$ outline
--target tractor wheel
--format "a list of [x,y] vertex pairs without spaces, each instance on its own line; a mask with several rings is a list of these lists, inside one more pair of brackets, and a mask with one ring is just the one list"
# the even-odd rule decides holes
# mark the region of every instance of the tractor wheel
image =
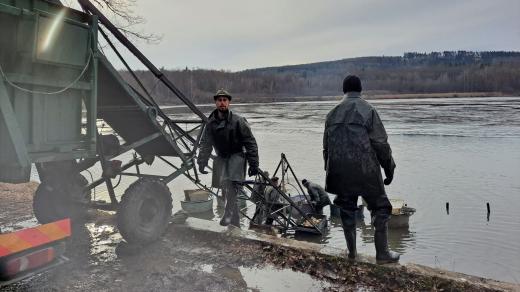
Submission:
[[[85,203],[74,201],[69,192],[60,188],[51,186],[50,184],[42,183],[38,186],[33,198],[33,212],[39,223],[44,224],[69,217],[73,223],[82,221],[86,217],[87,207]],[[86,196],[90,197],[90,193],[86,194]]]
[[133,243],[142,244],[152,242],[161,236],[167,228],[172,212],[172,197],[168,187],[162,182],[158,180],[146,178],[141,178],[129,186],[123,195],[120,202],[117,214],[117,221],[119,230],[124,239],[129,243]]

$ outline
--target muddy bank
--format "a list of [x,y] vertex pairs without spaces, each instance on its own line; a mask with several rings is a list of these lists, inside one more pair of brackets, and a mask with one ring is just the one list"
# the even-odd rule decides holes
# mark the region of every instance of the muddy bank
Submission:
[[[73,231],[75,236],[70,243],[66,255],[70,258],[70,262],[44,274],[4,288],[7,291],[34,291],[205,291],[276,291],[271,289],[267,290],[261,286],[269,287],[271,280],[257,274],[278,272],[276,267],[265,263],[259,253],[261,247],[241,243],[240,240],[227,238],[208,238],[199,234],[180,231],[172,225],[163,238],[157,242],[134,250],[121,242],[121,238],[114,226],[114,215],[103,212],[96,212],[95,218],[84,226],[76,226]],[[280,281],[280,287],[291,285],[283,291],[296,291],[313,287],[317,291],[334,285],[301,273],[297,273],[290,270],[281,270],[289,281],[285,283]]]
[[[414,264],[408,264],[404,266],[398,264],[382,265],[377,265],[374,258],[364,255],[360,255],[355,263],[346,259],[344,250],[313,243],[259,234],[248,231],[235,230],[222,232],[220,226],[197,219],[189,219],[185,226],[179,224],[177,228],[189,233],[210,236],[218,236],[223,241],[229,240],[230,236],[240,238],[241,247],[236,252],[241,254],[246,250],[245,258],[249,254],[253,254],[255,250],[262,253],[263,263],[280,268],[288,268],[309,274],[316,278],[348,291],[360,288],[377,291],[387,290],[392,291],[519,291],[520,286],[516,285],[459,273],[436,269]],[[252,248],[252,253],[247,252],[248,248]]]
[[[71,261],[46,273],[38,275],[2,289],[6,291],[283,291],[422,291],[510,291],[509,286],[486,285],[485,281],[458,280],[456,273],[452,278],[397,265],[389,266],[379,266],[366,262],[349,263],[343,256],[332,255],[306,247],[313,244],[301,243],[296,246],[281,238],[263,235],[259,236],[270,240],[256,240],[237,230],[230,229],[219,232],[210,232],[190,227],[189,222],[211,225],[216,223],[190,218],[187,224],[172,224],[160,240],[147,246],[133,247],[126,245],[117,231],[114,213],[91,211],[86,223],[73,228],[73,237],[69,243],[66,255]],[[9,217],[15,226],[17,219],[31,217],[30,209],[24,207],[10,213],[20,217]],[[11,191],[0,194],[3,209],[13,197]],[[30,222],[34,222],[34,218],[17,223]]]
[[302,249],[251,240],[246,240],[233,236],[233,231],[220,234],[197,231],[178,225],[171,225],[164,237],[151,245],[130,249],[123,242],[115,227],[115,215],[104,212],[94,212],[91,220],[83,226],[76,226],[73,231],[74,237],[71,241],[67,252],[70,262],[44,274],[4,288],[7,291],[27,290],[32,291],[46,290],[53,291],[238,291],[312,291],[320,290],[331,291],[416,291],[420,290],[441,291],[507,291],[507,289],[490,288],[483,285],[415,273],[404,267],[398,266],[381,266],[365,263],[351,263],[340,257],[327,255]]

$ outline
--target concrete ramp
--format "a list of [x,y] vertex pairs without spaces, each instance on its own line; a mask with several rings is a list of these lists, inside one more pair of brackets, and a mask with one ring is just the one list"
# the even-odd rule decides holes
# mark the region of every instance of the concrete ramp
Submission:
[[125,140],[126,144],[131,144],[152,139],[135,149],[141,155],[166,156],[178,156],[177,145],[173,139],[158,122],[156,117],[157,113],[154,107],[142,96],[130,86],[127,83],[105,57],[100,57],[98,65],[98,103],[97,105],[98,117],[107,122],[113,130]]

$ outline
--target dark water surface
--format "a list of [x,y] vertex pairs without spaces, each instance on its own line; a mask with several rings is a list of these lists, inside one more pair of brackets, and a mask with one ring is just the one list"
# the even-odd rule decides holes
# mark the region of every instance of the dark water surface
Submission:
[[[394,100],[375,100],[371,102],[378,110],[387,130],[397,165],[394,182],[387,189],[389,197],[403,199],[418,211],[410,218],[410,228],[403,230],[390,230],[390,248],[402,253],[401,262],[413,262],[439,268],[512,282],[520,284],[520,97],[494,98],[422,99]],[[325,116],[337,102],[304,102],[300,103],[285,103],[234,105],[232,109],[248,119],[259,144],[261,168],[273,172],[282,151],[286,154],[300,179],[305,178],[323,184],[322,138]],[[358,224],[358,252],[375,255],[369,215],[365,210],[365,224]],[[339,222],[332,221],[327,235],[323,238],[314,240],[331,246],[346,247]],[[177,179],[169,185],[174,195],[174,208],[179,209],[184,189],[194,188],[186,179]],[[159,163],[149,170],[154,173],[173,172]],[[491,207],[491,213],[488,222],[486,207],[488,201]],[[450,214],[446,214],[445,205],[448,201],[450,205]],[[97,195],[102,197],[106,196],[100,188]],[[122,182],[123,189],[130,182]]]

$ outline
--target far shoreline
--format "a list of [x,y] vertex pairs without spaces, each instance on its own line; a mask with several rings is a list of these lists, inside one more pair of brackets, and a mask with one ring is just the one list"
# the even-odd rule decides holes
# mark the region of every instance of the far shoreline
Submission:
[[[369,100],[392,100],[423,99],[462,98],[469,98],[506,97],[520,97],[520,94],[505,94],[501,92],[461,92],[439,93],[383,93],[385,94],[368,92],[362,94],[362,98]],[[321,96],[296,96],[274,97],[256,97],[253,99],[242,98],[238,97],[233,100],[234,105],[256,104],[273,103],[309,102],[316,101],[338,101],[342,99],[344,95],[325,95]],[[165,109],[172,108],[181,107],[185,106],[182,104],[161,104],[160,106]],[[201,107],[213,106],[213,103],[207,103],[203,104],[195,104]]]

